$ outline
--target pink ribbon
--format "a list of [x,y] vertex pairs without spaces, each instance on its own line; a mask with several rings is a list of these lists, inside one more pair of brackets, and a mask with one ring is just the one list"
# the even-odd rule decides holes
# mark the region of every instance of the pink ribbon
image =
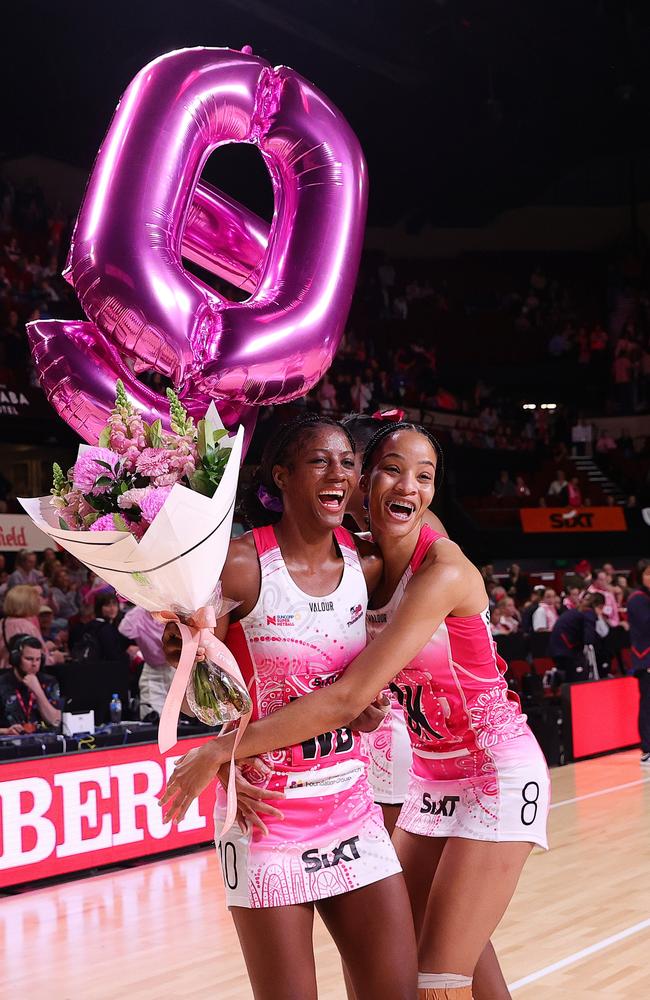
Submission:
[[[246,684],[236,661],[231,652],[213,633],[217,618],[215,608],[210,605],[199,609],[184,622],[173,611],[154,612],[153,617],[165,623],[173,622],[178,625],[182,641],[181,656],[160,717],[158,736],[159,751],[164,754],[177,744],[177,730],[179,716],[199,646],[205,649],[207,657],[245,689]],[[237,800],[235,782],[235,752],[251,716],[250,711],[240,718],[233,745],[228,780],[226,817],[219,837],[228,832],[235,820],[237,809]]]

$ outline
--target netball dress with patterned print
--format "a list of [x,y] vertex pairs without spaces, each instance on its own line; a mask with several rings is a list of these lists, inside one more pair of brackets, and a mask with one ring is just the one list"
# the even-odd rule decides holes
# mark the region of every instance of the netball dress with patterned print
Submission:
[[[285,818],[265,817],[269,832],[266,837],[256,828],[245,834],[234,828],[218,844],[228,905],[257,908],[300,903],[324,898],[364,886],[401,871],[378,806],[374,802],[367,776],[367,760],[359,734],[343,728],[319,735],[303,743],[263,755],[272,772],[271,778],[257,778],[267,789],[284,791],[285,799],[278,804]],[[338,528],[334,534],[344,567],[337,590],[326,596],[310,596],[299,589],[286,568],[272,525],[252,531],[262,572],[260,594],[253,612],[229,628],[225,641],[240,665],[253,700],[253,718],[262,718],[297,698],[335,682],[347,666],[366,645],[367,588],[356,548],[349,532]],[[219,828],[225,814],[225,795],[219,790],[214,820]],[[248,780],[256,780],[256,774],[247,771]]]
[[[508,689],[503,675],[507,666],[497,653],[489,626],[489,610],[469,617],[448,616],[417,656],[398,675],[390,688],[404,712],[413,752],[407,796],[396,825],[415,834],[443,837],[452,836],[491,841],[528,841],[547,848],[546,826],[549,804],[550,781],[544,757],[529,727],[516,695]],[[367,630],[370,640],[389,623],[412,576],[416,573],[433,543],[445,537],[423,524],[415,552],[388,605],[367,611]]]
[[[412,755],[412,749],[402,707],[398,699],[390,689],[381,692],[390,699],[390,708],[382,724],[374,731],[364,735],[365,749],[369,759],[369,778],[375,802],[385,805],[402,805],[406,798]],[[368,612],[368,620],[372,620],[372,613]]]

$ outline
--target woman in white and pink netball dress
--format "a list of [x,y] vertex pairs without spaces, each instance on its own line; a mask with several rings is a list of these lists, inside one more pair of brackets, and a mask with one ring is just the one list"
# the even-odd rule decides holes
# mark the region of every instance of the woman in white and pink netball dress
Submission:
[[[488,625],[487,598],[482,577],[455,544],[422,524],[443,462],[439,446],[425,428],[404,422],[380,429],[365,449],[362,485],[369,494],[370,529],[384,556],[383,577],[373,594],[374,638],[332,687],[307,696],[249,727],[237,753],[246,756],[300,739],[319,728],[336,728],[348,713],[357,714],[388,683],[403,704],[413,748],[413,764],[407,796],[393,840],[406,877],[419,944],[418,997],[422,1000],[470,1000],[473,976],[480,957],[506,909],[533,844],[545,847],[550,785],[545,761],[516,700],[507,689]],[[206,745],[193,775],[180,773],[177,795],[190,785],[195,793],[230,756],[232,740],[229,736]]]
[[[256,805],[266,829],[250,824],[245,831],[232,828],[218,843],[227,903],[234,919],[256,1000],[315,1000],[317,993],[312,940],[314,908],[318,910],[338,946],[357,1000],[412,1000],[416,986],[417,958],[409,902],[400,866],[367,779],[367,762],[360,735],[349,726],[353,716],[332,730],[315,730],[296,743],[263,756],[262,772],[244,771],[264,796]],[[337,683],[349,663],[365,646],[367,593],[382,571],[371,544],[355,540],[341,525],[348,493],[356,485],[353,442],[334,420],[307,417],[284,426],[268,444],[245,510],[251,522],[268,522],[232,542],[222,578],[223,595],[238,604],[218,632],[238,660],[253,699],[253,719],[264,719],[294,700]],[[218,830],[225,813],[225,795],[219,792],[215,817]],[[359,948],[360,932],[368,942]],[[197,757],[193,750],[184,763]]]

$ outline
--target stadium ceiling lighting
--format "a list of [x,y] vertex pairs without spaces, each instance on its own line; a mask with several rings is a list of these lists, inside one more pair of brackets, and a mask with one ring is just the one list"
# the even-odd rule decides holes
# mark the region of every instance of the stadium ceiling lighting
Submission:
[[532,403],[524,403],[521,407],[525,410],[535,410],[536,408],[536,404]]
[[553,410],[557,408],[557,404],[555,403],[542,403],[541,405],[541,409],[544,409]]

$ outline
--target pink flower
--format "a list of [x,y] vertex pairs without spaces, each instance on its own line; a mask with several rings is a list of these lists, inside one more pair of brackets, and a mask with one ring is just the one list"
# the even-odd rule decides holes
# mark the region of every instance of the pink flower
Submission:
[[108,531],[125,530],[121,523],[116,524],[116,518],[120,516],[120,521],[123,520],[120,515],[116,515],[111,513],[102,516],[95,521],[90,527],[90,531]]
[[[75,462],[73,482],[74,487],[82,493],[88,493],[101,494],[110,489],[119,471],[120,456],[109,448],[94,447],[86,449]],[[111,482],[99,486],[95,485],[97,479],[103,476],[110,478]],[[106,463],[111,469],[105,468],[100,462]]]
[[95,531],[128,531],[138,539],[142,538],[146,530],[147,525],[142,522],[137,522],[130,519],[119,514],[110,513],[99,518],[91,525],[90,530]]
[[88,502],[79,490],[74,489],[59,498],[53,498],[55,507],[57,508],[58,516],[66,523],[68,527],[74,529],[83,528],[83,518],[94,513],[94,509]]
[[161,510],[171,491],[172,486],[150,489],[139,503],[143,518],[150,524]]
[[136,506],[140,506],[142,500],[153,488],[148,486],[143,488],[135,488],[128,490],[119,496],[117,502],[119,508],[126,510]]
[[170,449],[148,448],[141,453],[136,463],[136,471],[152,479],[152,485],[159,487],[171,486],[186,476],[191,476],[195,470],[195,458],[192,454],[188,454],[188,448],[184,447],[183,452]]

